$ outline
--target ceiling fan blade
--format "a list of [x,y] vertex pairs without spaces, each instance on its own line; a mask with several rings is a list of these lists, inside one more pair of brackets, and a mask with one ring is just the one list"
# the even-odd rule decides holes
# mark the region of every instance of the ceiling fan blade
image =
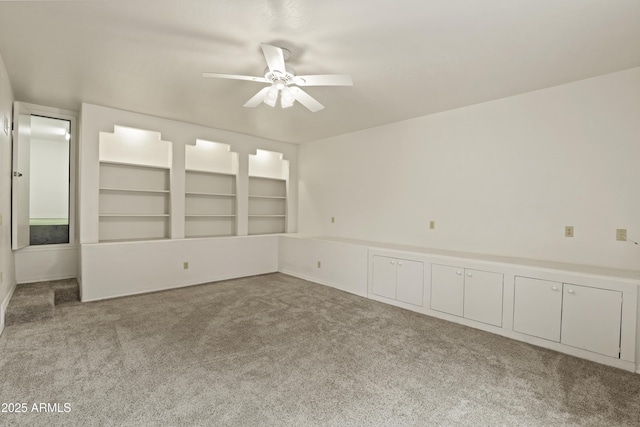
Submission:
[[263,77],[257,77],[240,75],[224,74],[205,72],[201,74],[203,77],[222,78],[226,79],[245,80],[258,82],[265,83],[271,83]]
[[316,112],[324,109],[324,106],[308,94],[298,87],[293,88],[295,96],[295,99],[303,105],[312,112]]
[[352,86],[353,82],[351,76],[346,74],[339,75],[335,74],[333,75],[309,75],[297,76],[293,78],[293,83],[299,86]]
[[264,100],[268,91],[269,91],[270,87],[271,86],[269,86],[262,89],[242,106],[247,107],[254,108],[261,104]]
[[284,55],[282,48],[266,44],[260,44],[267,63],[268,67],[271,72],[276,72],[285,73],[286,71]]

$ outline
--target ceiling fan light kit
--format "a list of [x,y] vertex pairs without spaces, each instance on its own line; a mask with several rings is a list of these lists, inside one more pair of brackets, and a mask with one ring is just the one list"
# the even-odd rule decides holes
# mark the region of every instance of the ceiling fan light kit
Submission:
[[279,95],[281,108],[290,108],[297,101],[312,112],[320,111],[325,107],[298,86],[353,86],[351,75],[318,75],[296,76],[294,69],[284,63],[290,54],[289,50],[266,44],[260,44],[268,66],[265,71],[264,77],[211,73],[205,72],[202,76],[207,77],[243,80],[272,84],[262,89],[244,104],[244,107],[254,108],[263,103],[275,108]]

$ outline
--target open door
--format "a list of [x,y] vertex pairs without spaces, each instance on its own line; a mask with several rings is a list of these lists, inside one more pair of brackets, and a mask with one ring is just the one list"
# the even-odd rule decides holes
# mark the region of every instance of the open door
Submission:
[[29,246],[30,238],[30,165],[31,113],[26,107],[18,102],[15,101],[13,115],[13,131],[12,148],[13,148],[12,169],[12,249],[15,250]]

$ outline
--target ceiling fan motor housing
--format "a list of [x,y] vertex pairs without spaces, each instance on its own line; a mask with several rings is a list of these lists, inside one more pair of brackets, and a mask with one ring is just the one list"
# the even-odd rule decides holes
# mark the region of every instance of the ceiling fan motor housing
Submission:
[[274,70],[272,71],[267,67],[264,72],[264,77],[269,81],[275,84],[279,81],[281,81],[286,85],[290,84],[295,76],[295,69],[289,65],[285,65],[285,71]]

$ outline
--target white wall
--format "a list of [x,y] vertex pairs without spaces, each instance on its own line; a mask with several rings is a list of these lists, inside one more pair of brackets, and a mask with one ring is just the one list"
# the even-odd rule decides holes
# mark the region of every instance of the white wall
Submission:
[[318,239],[308,239],[284,235],[279,237],[278,255],[279,268],[281,272],[362,296],[367,296],[367,260],[368,248],[365,246],[340,242],[334,242]]
[[2,58],[0,58],[0,125],[0,161],[0,216],[1,220],[0,231],[0,272],[2,272],[2,280],[0,284],[0,333],[4,326],[4,313],[8,299],[15,286],[15,274],[13,253],[11,249],[11,175],[12,171],[11,146],[11,137],[4,132],[4,116],[11,122],[12,118],[12,108],[14,97]]
[[15,273],[17,283],[26,283],[73,278],[77,277],[78,261],[78,249],[77,245],[71,244],[57,244],[53,245],[48,245],[30,246],[20,250],[15,253]]
[[[629,237],[640,241],[640,195],[637,190],[640,174],[640,67],[629,70],[327,139],[302,145],[299,155],[299,232],[307,234],[317,234],[464,251],[638,270],[640,246],[615,241],[615,228],[627,228]],[[575,226],[575,238],[564,238],[565,225]],[[429,230],[429,220],[435,220],[436,229]]]
[[69,142],[64,139],[54,139],[48,140],[32,138],[30,156],[31,167],[30,182],[30,218],[69,218]]

